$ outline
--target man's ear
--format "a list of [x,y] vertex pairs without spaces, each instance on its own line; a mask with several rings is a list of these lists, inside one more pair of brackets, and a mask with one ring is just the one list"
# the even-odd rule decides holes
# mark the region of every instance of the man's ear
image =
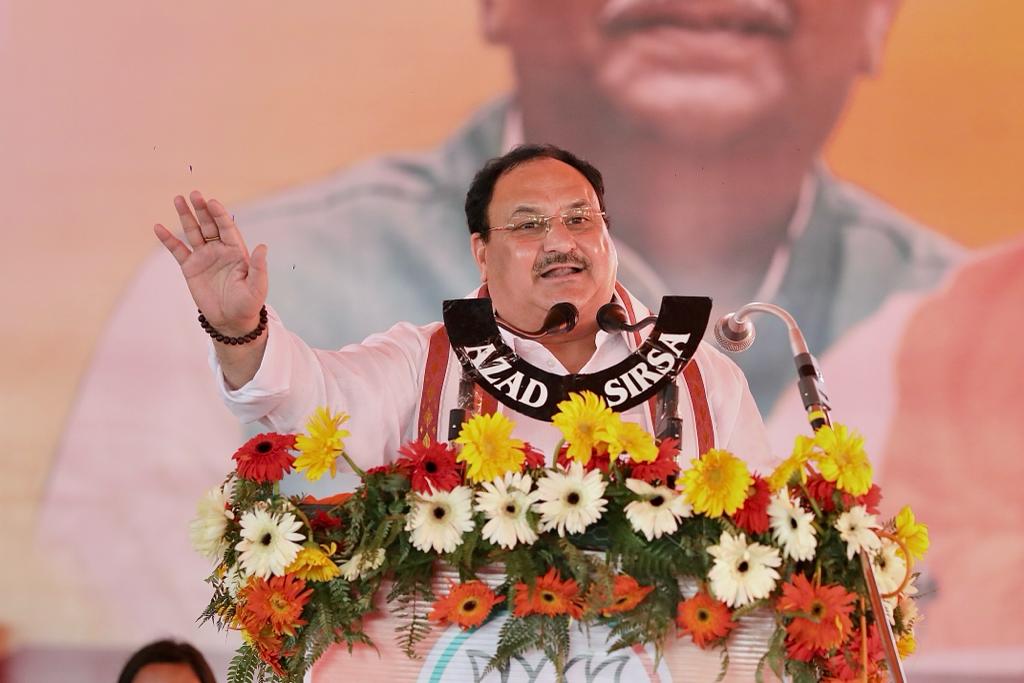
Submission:
[[487,243],[479,233],[471,233],[471,250],[479,269],[482,283],[487,283],[487,264],[486,255]]
[[864,18],[864,38],[865,42],[864,61],[861,68],[866,75],[877,75],[881,66],[886,42],[893,20],[902,0],[871,0],[866,10]]
[[480,26],[483,37],[487,42],[499,44],[506,42],[512,8],[512,4],[521,0],[480,0],[479,9],[480,15]]

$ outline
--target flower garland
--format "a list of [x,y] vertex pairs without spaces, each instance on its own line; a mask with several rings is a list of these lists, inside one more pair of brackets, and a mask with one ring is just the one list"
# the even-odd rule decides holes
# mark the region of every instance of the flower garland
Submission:
[[[388,600],[404,625],[398,640],[409,657],[434,623],[475,629],[502,610],[510,612],[489,667],[501,670],[527,648],[544,650],[562,674],[571,622],[607,623],[611,630],[610,650],[648,643],[660,648],[670,637],[690,638],[700,648],[722,647],[747,612],[765,607],[775,614],[776,630],[762,665],[800,680],[860,680],[877,678],[885,668],[875,616],[865,609],[866,589],[858,554],[869,556],[901,654],[913,652],[917,613],[909,564],[928,549],[928,531],[907,506],[890,522],[877,521],[879,493],[860,437],[841,424],[823,428],[813,437],[798,436],[792,454],[767,476],[750,472],[743,461],[728,451],[712,449],[681,467],[675,440],[656,441],[636,425],[625,422],[594,395],[586,391],[563,402],[553,422],[565,438],[549,463],[533,446],[511,437],[515,424],[500,414],[473,417],[453,443],[409,443],[393,463],[362,472],[344,451],[345,417],[321,407],[311,418],[305,435],[260,434],[235,452],[236,470],[201,500],[189,533],[197,551],[218,562],[210,579],[215,594],[201,618],[241,632],[244,642],[228,671],[231,683],[267,676],[296,682],[330,645],[371,642],[361,627],[385,578],[391,582]],[[363,479],[357,491],[320,502],[280,495],[277,482],[294,468],[313,480],[335,471],[340,457]],[[450,583],[445,594],[433,594],[432,578],[439,561],[457,569],[464,581]],[[503,564],[505,581],[494,589],[476,577],[482,569]],[[679,585],[685,577],[698,585],[696,595],[684,596]]]

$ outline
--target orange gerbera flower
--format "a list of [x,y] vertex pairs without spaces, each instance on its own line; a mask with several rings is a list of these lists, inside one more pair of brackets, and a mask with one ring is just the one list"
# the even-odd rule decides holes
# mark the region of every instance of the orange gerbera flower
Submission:
[[817,654],[822,654],[840,645],[852,629],[850,615],[855,597],[840,585],[823,586],[812,584],[801,574],[796,574],[790,582],[782,585],[783,594],[777,602],[777,609],[782,612],[795,613],[807,616],[796,616],[787,627],[787,653],[792,659],[808,662]]
[[548,616],[557,616],[565,614],[577,619],[581,618],[583,610],[579,596],[578,584],[573,579],[561,580],[553,566],[544,576],[538,578],[532,591],[526,583],[519,582],[515,585],[514,616],[523,617],[533,614],[540,614]]
[[432,610],[428,615],[429,620],[444,623],[456,624],[464,630],[479,626],[487,619],[494,605],[504,601],[505,597],[496,595],[483,581],[475,580],[458,584],[451,582],[449,593],[435,602]]
[[269,626],[251,632],[248,627],[243,626],[241,630],[243,639],[272,670],[283,678],[285,673],[280,661],[282,654],[282,637],[274,633]]
[[627,574],[616,575],[613,586],[613,591],[609,605],[601,610],[602,615],[608,616],[612,614],[631,611],[653,590],[653,586],[642,586],[632,577]]
[[308,623],[300,618],[303,609],[313,591],[306,588],[306,582],[290,573],[268,579],[253,577],[240,593],[241,608],[239,618],[250,635],[258,634],[268,625],[275,634],[294,635],[295,628]]
[[722,602],[712,597],[702,590],[692,597],[678,604],[676,624],[684,633],[690,634],[694,643],[703,649],[715,641],[725,637],[738,625],[732,619],[732,614],[729,608]]
[[824,681],[828,683],[858,682],[866,679],[871,683],[882,683],[888,679],[881,667],[884,660],[884,652],[876,626],[872,623],[867,630],[867,651],[868,668],[866,672],[862,669],[863,636],[859,629],[853,630],[848,641],[843,644],[839,651],[827,660]]

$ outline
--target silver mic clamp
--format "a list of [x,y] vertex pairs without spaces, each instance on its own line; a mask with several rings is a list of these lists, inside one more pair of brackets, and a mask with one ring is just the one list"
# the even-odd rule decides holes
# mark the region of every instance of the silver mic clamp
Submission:
[[732,313],[726,314],[715,324],[714,333],[716,341],[723,350],[732,353],[739,353],[751,347],[756,336],[756,331],[749,317],[752,312],[768,313],[780,319],[786,324],[798,377],[797,383],[802,402],[812,426],[815,430],[830,423],[828,413],[830,406],[821,371],[817,361],[809,351],[805,340],[793,316],[780,306],[761,302],[751,302]]

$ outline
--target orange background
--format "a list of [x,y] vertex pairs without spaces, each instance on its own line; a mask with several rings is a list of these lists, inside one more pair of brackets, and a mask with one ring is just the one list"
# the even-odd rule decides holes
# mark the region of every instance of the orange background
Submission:
[[[171,196],[200,187],[231,203],[319,176],[382,151],[423,147],[436,143],[479,105],[513,85],[504,53],[481,43],[473,1],[424,3],[407,0],[373,3],[247,1],[152,3],[0,0],[0,186],[4,241],[0,256],[0,308],[3,312],[3,351],[0,355],[0,470],[3,474],[0,624],[6,624],[15,642],[103,642],[103,625],[89,623],[86,598],[48,579],[46,560],[28,549],[36,507],[75,387],[116,298],[145,254],[157,247],[149,227],[156,221],[172,224]],[[868,188],[912,216],[969,246],[988,245],[1018,232],[1024,193],[1013,191],[1024,154],[1024,95],[1019,85],[1024,65],[1024,4],[1017,0],[907,0],[895,22],[881,75],[860,87],[825,156],[839,174]]]

